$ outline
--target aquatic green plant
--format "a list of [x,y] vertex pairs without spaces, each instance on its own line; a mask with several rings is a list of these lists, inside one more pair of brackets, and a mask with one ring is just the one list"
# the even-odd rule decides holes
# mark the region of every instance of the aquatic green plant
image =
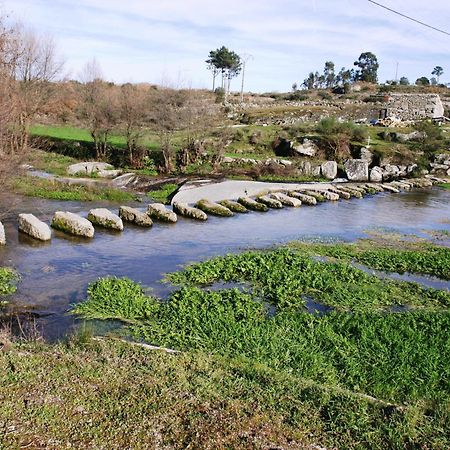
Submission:
[[13,269],[5,267],[0,267],[0,296],[8,295],[14,293],[16,290],[16,286],[15,282],[17,281],[18,277],[17,273]]

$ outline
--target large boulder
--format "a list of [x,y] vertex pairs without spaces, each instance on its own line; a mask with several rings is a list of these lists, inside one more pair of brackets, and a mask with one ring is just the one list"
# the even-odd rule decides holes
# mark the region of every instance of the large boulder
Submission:
[[317,145],[312,141],[306,138],[303,141],[303,143],[295,146],[291,146],[291,153],[296,154],[300,156],[306,156],[313,157],[317,154],[318,149]]
[[94,227],[90,221],[74,213],[68,212],[56,211],[51,223],[51,226],[56,229],[64,232],[70,234],[78,236],[87,237],[91,238],[94,237]]
[[123,224],[122,219],[117,215],[105,208],[96,208],[90,210],[88,214],[88,219],[92,224],[97,225],[102,227],[119,231],[122,231],[124,227]]
[[148,204],[147,213],[152,219],[157,220],[164,222],[171,223],[177,223],[177,214],[171,210],[167,208],[164,204],[160,203],[154,203],[149,205]]
[[338,167],[336,161],[327,161],[321,165],[321,173],[324,178],[331,180],[335,179],[337,175],[337,171]]
[[368,148],[364,147],[362,147],[360,151],[360,159],[361,159],[365,161],[369,164],[369,166],[371,165],[374,159],[374,155],[373,154]]
[[369,177],[368,165],[367,161],[360,159],[350,159],[345,162],[344,166],[346,174],[348,180],[353,181],[368,181]]
[[398,178],[400,175],[400,168],[396,165],[388,164],[383,166],[382,165],[382,170],[383,180],[390,180]]
[[18,227],[20,231],[36,239],[43,241],[47,241],[51,239],[51,230],[49,226],[45,223],[41,221],[35,216],[32,214],[19,214],[18,219]]
[[110,164],[99,162],[80,162],[82,163],[77,163],[69,166],[66,172],[70,175],[91,175],[98,172],[112,170],[115,168]]
[[0,221],[0,245],[5,245],[6,243],[6,237],[4,227],[2,223]]
[[381,168],[377,166],[375,167],[373,167],[370,172],[370,177],[369,177],[371,182],[382,182],[383,178],[383,172]]
[[119,211],[119,217],[124,221],[136,224],[137,225],[145,227],[152,227],[153,223],[149,215],[134,208],[126,206],[120,206]]
[[183,216],[194,219],[204,221],[206,221],[208,217],[206,213],[201,210],[197,208],[191,207],[184,203],[180,202],[174,202],[173,204],[173,208],[175,212]]

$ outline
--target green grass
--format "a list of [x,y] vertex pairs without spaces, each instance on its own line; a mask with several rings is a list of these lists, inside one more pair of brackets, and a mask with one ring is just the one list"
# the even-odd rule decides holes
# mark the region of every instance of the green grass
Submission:
[[445,189],[450,189],[450,183],[442,183],[444,184],[440,184],[439,186]]
[[163,185],[160,189],[151,191],[146,195],[156,202],[166,204],[170,203],[169,197],[178,189],[178,185],[174,183],[170,183]]
[[55,153],[33,150],[29,154],[30,162],[34,168],[38,170],[44,171],[53,174],[63,176],[67,176],[67,167],[80,161],[76,159],[68,156]]
[[0,267],[0,296],[8,295],[14,293],[16,290],[16,282],[18,278],[16,273],[13,269],[5,267]]
[[71,185],[54,181],[29,177],[18,177],[14,184],[14,189],[17,193],[28,196],[35,197],[58,200],[85,201],[98,201],[105,200],[117,202],[122,202],[131,201],[135,199],[134,195],[128,192],[104,186],[93,186]]

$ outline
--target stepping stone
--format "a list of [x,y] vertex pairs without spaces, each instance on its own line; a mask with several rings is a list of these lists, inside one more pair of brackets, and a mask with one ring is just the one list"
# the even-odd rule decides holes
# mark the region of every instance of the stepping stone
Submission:
[[43,241],[47,241],[51,239],[51,230],[49,226],[45,223],[41,221],[35,216],[32,214],[19,214],[18,219],[18,227],[20,231],[36,239]]
[[399,193],[400,191],[399,189],[389,184],[383,184],[383,188],[388,191],[392,193]]
[[306,191],[304,191],[306,195],[314,197],[318,202],[325,202],[326,200],[324,196],[323,196],[321,192],[310,190]]
[[292,207],[300,207],[302,203],[300,199],[294,198],[282,193],[273,193],[269,195],[271,198],[276,200],[280,202],[284,205]]
[[339,197],[347,200],[351,198],[351,194],[349,192],[341,190],[342,189],[336,188],[330,188],[329,191],[337,194]]
[[385,192],[382,186],[378,184],[374,183],[369,183],[364,186],[366,186],[371,189],[379,193]]
[[212,202],[206,199],[200,199],[195,205],[195,207],[205,212],[205,213],[209,213],[213,215],[225,217],[230,217],[235,215],[230,209],[225,206],[221,205],[222,204]]
[[95,225],[110,229],[119,231],[123,231],[123,223],[121,218],[117,215],[105,208],[96,208],[90,210],[88,214],[88,220]]
[[177,223],[177,217],[176,213],[169,209],[163,204],[159,203],[154,203],[147,206],[147,215],[153,219],[169,223]]
[[173,208],[175,212],[183,216],[197,220],[205,221],[209,218],[208,217],[205,212],[197,208],[188,206],[187,204],[179,202],[177,202],[173,204]]
[[253,199],[249,197],[239,197],[238,202],[250,210],[262,212],[267,212],[269,208],[264,204],[256,201]]
[[131,207],[125,206],[120,206],[119,211],[119,216],[123,221],[133,223],[139,226],[148,227],[152,227],[153,223],[151,219],[147,214],[136,209]]
[[338,201],[339,199],[339,195],[332,192],[326,191],[322,191],[321,193],[325,199],[329,200],[330,201]]
[[235,213],[246,213],[249,211],[244,206],[237,202],[230,200],[223,200],[219,202],[219,204],[227,208],[231,211]]
[[361,191],[348,187],[342,187],[341,190],[345,192],[348,192],[351,196],[352,197],[360,199],[363,198]]
[[291,197],[299,199],[302,203],[307,205],[314,206],[318,203],[315,197],[297,192],[295,191],[289,191],[288,194]]
[[51,226],[56,229],[64,232],[70,234],[78,236],[93,238],[94,236],[94,227],[90,221],[74,213],[68,212],[56,211],[51,223]]
[[255,198],[257,202],[262,203],[271,208],[278,209],[279,209],[283,208],[283,204],[279,201],[272,198],[267,195],[259,197]]

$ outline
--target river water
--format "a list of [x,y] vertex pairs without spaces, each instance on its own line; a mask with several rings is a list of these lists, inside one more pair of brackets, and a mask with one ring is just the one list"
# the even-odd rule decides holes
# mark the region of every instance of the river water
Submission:
[[[12,266],[22,275],[17,292],[11,300],[9,310],[29,311],[36,315],[45,337],[50,340],[61,338],[77,326],[77,319],[67,313],[71,305],[84,300],[88,284],[99,277],[108,275],[125,276],[152,289],[155,295],[165,296],[171,288],[159,282],[165,273],[177,270],[182,265],[213,256],[250,248],[261,248],[299,239],[336,239],[350,241],[366,236],[366,232],[372,230],[410,234],[430,238],[426,230],[450,230],[450,191],[438,188],[393,194],[385,193],[358,199],[320,204],[315,207],[288,208],[261,213],[254,212],[229,218],[210,217],[205,223],[181,218],[176,225],[156,224],[149,230],[128,225],[121,234],[98,229],[93,240],[77,239],[55,231],[51,243],[39,243],[17,232],[16,217],[19,212],[32,213],[48,223],[56,210],[68,210],[86,216],[90,208],[101,206],[108,207],[117,212],[118,206],[105,203],[92,203],[66,202],[36,199],[0,194],[0,208],[8,239],[7,246],[0,248],[0,266]],[[450,246],[448,236],[440,242]]]

